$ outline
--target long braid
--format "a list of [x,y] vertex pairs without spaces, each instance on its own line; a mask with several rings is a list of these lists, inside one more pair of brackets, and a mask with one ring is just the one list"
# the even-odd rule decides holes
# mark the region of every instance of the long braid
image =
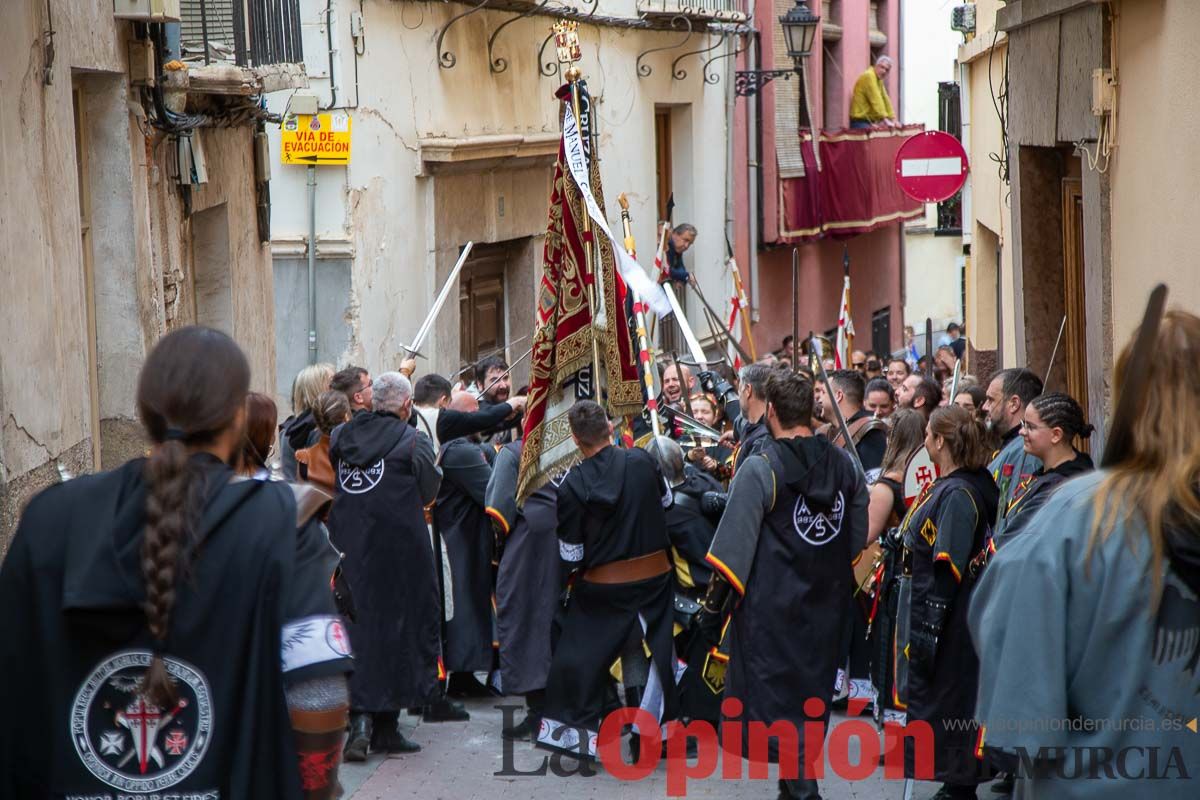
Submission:
[[1030,403],[1037,411],[1043,423],[1050,428],[1061,428],[1066,436],[1067,444],[1072,443],[1075,436],[1086,438],[1094,431],[1093,426],[1085,422],[1083,409],[1070,395],[1059,392],[1041,394]]
[[141,564],[146,595],[144,608],[149,629],[156,642],[154,656],[143,685],[143,691],[149,700],[161,708],[173,706],[177,698],[175,689],[167,673],[161,654],[169,629],[170,616],[176,599],[176,577],[180,567],[180,557],[190,536],[195,514],[192,504],[191,479],[186,448],[180,440],[169,440],[158,446],[146,463],[145,474],[149,489],[146,502],[145,528],[141,550]]

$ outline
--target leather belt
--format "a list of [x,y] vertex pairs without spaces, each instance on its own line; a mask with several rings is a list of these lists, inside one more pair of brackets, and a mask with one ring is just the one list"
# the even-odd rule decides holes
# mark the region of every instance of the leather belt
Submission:
[[646,555],[591,567],[584,572],[582,579],[591,583],[608,584],[630,583],[644,580],[668,573],[672,569],[670,561],[665,550],[660,550]]

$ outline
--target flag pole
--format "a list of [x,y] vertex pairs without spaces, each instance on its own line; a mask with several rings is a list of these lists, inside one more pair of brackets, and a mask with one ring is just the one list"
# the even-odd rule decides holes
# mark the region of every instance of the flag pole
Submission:
[[[590,118],[585,135],[584,119],[581,113],[581,92],[579,83],[583,75],[577,64],[581,56],[575,21],[561,21],[553,24],[558,62],[565,67],[563,74],[568,83],[573,113],[581,135],[581,142],[585,148],[589,145],[585,137],[590,135]],[[600,403],[600,374],[599,341],[597,334],[597,323],[603,313],[597,306],[597,295],[598,277],[595,267],[590,215],[585,207],[582,218],[585,278],[587,282],[588,301],[591,312],[592,386],[593,398]]]
[[[653,370],[646,324],[645,305],[635,291],[630,286],[629,290],[633,295],[633,307],[637,332],[640,364],[647,396],[647,407],[650,413],[652,431],[656,439],[662,432],[657,406],[657,396],[653,380]],[[636,259],[636,245],[631,228],[631,220],[626,195],[622,192],[618,197],[618,202],[621,208],[621,215],[624,237],[624,245],[628,253]]]
[[852,355],[854,348],[854,338],[853,327],[851,323],[850,276],[850,259],[848,251],[848,245],[844,244],[843,260],[844,274],[844,287],[845,301],[844,306],[845,320],[844,324],[846,328],[845,334],[847,343],[846,350],[846,360],[850,362],[850,366],[846,367],[844,361],[843,368],[853,368],[853,360]]
[[752,336],[749,315],[751,311],[741,278],[739,269],[734,258],[730,256],[729,263],[733,276],[743,329],[752,361],[757,361],[756,350]]
[[792,255],[792,299],[793,303],[792,350],[792,371],[796,372],[799,368],[799,339],[798,332],[799,326],[798,319],[799,315],[798,300],[799,272],[799,260],[798,247],[794,247]]

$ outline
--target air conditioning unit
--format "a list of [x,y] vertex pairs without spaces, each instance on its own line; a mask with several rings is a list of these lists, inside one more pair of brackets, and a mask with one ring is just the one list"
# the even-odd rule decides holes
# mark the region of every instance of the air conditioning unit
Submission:
[[181,15],[180,0],[113,0],[115,18],[145,22],[181,22]]
[[964,4],[953,7],[951,14],[951,29],[965,34],[974,33],[976,29],[976,6],[973,4]]

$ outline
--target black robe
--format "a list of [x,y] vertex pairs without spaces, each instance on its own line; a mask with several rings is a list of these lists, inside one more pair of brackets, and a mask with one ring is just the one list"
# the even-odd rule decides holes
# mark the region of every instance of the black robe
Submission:
[[762,446],[771,438],[765,420],[761,420],[757,422],[747,422],[738,431],[740,439],[734,453],[734,473],[751,456],[759,452]]
[[424,516],[424,506],[436,497],[437,475],[429,439],[392,414],[360,412],[333,433],[329,455],[336,474],[336,494],[328,522],[333,543],[345,554],[344,575],[354,594],[358,621],[349,625],[357,651],[357,668],[351,684],[351,706],[354,711],[393,711],[427,702],[436,692],[440,669],[440,596],[430,535]]
[[[915,500],[900,529],[912,578],[901,578],[896,636],[893,649],[896,666],[896,694],[906,707],[908,722],[927,721],[933,730],[935,780],[970,786],[988,777],[984,763],[975,757],[980,735],[974,717],[980,665],[967,626],[967,610],[976,581],[968,565],[984,549],[997,509],[999,491],[986,470],[960,469],[935,481]],[[951,604],[939,634],[931,673],[914,668],[905,655],[912,631],[918,630],[930,612],[926,601],[933,596],[948,599]],[[914,776],[914,748],[906,747],[906,775]]]
[[[498,446],[519,440],[522,434],[524,416],[523,412],[510,420],[503,420],[491,428],[484,431],[481,435],[484,442],[491,445]],[[499,403],[486,396],[479,398],[479,412],[494,413],[494,409],[499,406],[508,407],[508,412],[502,416],[507,417],[507,413],[511,413],[511,407],[507,402]]]
[[317,521],[297,531],[294,497],[287,484],[231,479],[233,473],[214,457],[196,454],[192,465],[204,474],[203,507],[192,546],[185,550],[187,569],[176,574],[176,594],[163,653],[182,705],[162,710],[138,695],[136,687],[151,659],[153,642],[143,614],[144,592],[140,561],[146,491],[143,460],[51,487],[30,500],[0,571],[0,633],[7,644],[0,652],[0,798],[83,796],[105,798],[131,793],[278,798],[300,796],[299,771],[284,693],[286,683],[350,670],[349,644],[328,588],[337,557]]
[[463,437],[443,444],[439,460],[443,476],[433,513],[434,523],[445,544],[451,571],[454,614],[447,623],[443,657],[445,669],[451,672],[491,671],[493,663],[494,624],[492,611],[494,538],[492,526],[485,512],[485,493],[492,471],[480,446]]
[[665,512],[667,531],[671,543],[672,559],[675,567],[676,589],[694,597],[702,596],[708,585],[712,570],[706,559],[716,528],[714,521],[703,515],[700,510],[701,499],[705,492],[722,492],[723,488],[718,481],[702,471],[688,473],[683,483],[672,488],[672,502]]
[[1036,511],[1041,508],[1057,488],[1064,482],[1094,469],[1094,465],[1089,455],[1077,452],[1075,457],[1048,471],[1043,467],[1035,471],[1033,481],[1025,491],[1013,501],[1006,513],[1006,522],[1002,536],[998,537],[997,548],[1012,537],[1022,532],[1036,515]]
[[[610,669],[632,635],[640,635],[652,655],[650,674],[641,705],[661,722],[677,715],[672,609],[672,575],[667,573],[641,581],[615,584],[592,583],[577,576],[553,656],[547,686],[544,717],[537,741],[539,745],[572,751],[583,757],[595,757],[595,739],[603,713]],[[609,446],[572,469],[557,488],[557,529],[560,555],[569,567],[585,571],[591,567],[666,551],[669,547],[663,507],[667,489],[654,458],[644,450],[624,450]]]
[[[847,453],[819,435],[771,441],[745,463],[733,480],[729,502],[707,559],[742,597],[732,614],[721,649],[728,659],[724,685],[726,695],[743,701],[742,717],[729,721],[743,728],[742,753],[748,755],[749,736],[744,723],[790,721],[798,732],[801,764],[804,752],[804,702],[810,698],[830,699],[838,669],[839,643],[847,622],[854,583],[852,560],[865,545],[868,523],[866,486]],[[767,753],[772,762],[779,757],[773,738]],[[828,702],[822,715],[812,718],[828,723]]]
[[531,494],[522,507],[517,507],[515,498],[522,442],[518,441],[505,446],[498,452],[486,493],[487,511],[504,538],[504,546],[498,569],[496,588],[497,637],[499,642],[500,683],[502,691],[507,695],[525,694],[545,688],[551,660],[551,627],[563,580],[556,535],[556,485],[551,482]]

